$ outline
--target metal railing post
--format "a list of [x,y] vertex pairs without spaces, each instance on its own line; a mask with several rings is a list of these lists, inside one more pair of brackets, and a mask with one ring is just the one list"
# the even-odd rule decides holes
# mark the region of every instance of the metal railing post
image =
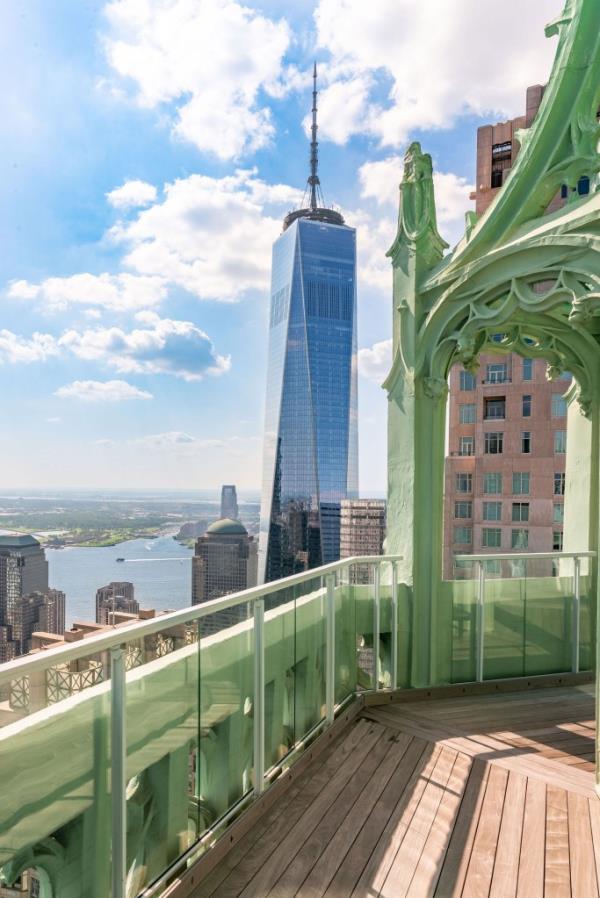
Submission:
[[374,597],[373,620],[373,689],[378,691],[379,685],[379,652],[380,630],[380,563],[374,564]]
[[573,586],[572,630],[572,673],[579,673],[580,628],[580,566],[581,560],[577,555],[574,559]]
[[326,575],[326,582],[326,719],[328,724],[333,724],[335,711],[335,575]]
[[396,690],[398,683],[398,594],[397,563],[392,561],[391,568],[392,578],[391,635],[391,688]]
[[110,697],[111,707],[111,805],[112,891],[112,898],[125,898],[126,894],[126,776],[126,725],[125,714],[126,692],[126,645],[120,645],[110,648],[110,663],[111,685]]
[[485,570],[482,561],[478,561],[478,585],[477,598],[476,621],[476,682],[483,682],[484,660],[484,628],[485,621],[484,617],[485,613]]
[[265,676],[264,625],[264,599],[257,599],[254,604],[254,709],[253,720],[254,764],[255,782],[254,791],[257,796],[264,791],[265,755],[265,712],[264,708]]

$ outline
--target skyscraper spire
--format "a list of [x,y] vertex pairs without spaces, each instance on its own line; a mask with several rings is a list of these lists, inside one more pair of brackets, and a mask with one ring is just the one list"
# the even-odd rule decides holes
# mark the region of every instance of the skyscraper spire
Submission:
[[314,221],[319,221],[342,226],[345,222],[341,213],[332,208],[326,208],[318,174],[318,144],[317,135],[318,131],[317,116],[317,66],[315,61],[313,68],[312,118],[310,152],[310,172],[302,198],[302,208],[291,211],[284,217],[283,228],[284,232],[295,221],[300,218],[308,218]]
[[312,116],[311,139],[310,166],[310,175],[308,181],[310,188],[310,209],[314,212],[318,208],[317,197],[317,190],[320,189],[320,181],[317,172],[318,167],[317,114],[317,67],[315,61],[313,69],[313,93]]

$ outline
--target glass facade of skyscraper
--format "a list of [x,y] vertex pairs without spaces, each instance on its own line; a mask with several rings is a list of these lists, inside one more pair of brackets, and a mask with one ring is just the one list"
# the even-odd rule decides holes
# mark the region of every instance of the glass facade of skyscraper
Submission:
[[357,496],[358,479],[356,333],[356,236],[354,228],[299,216],[281,235],[273,247],[269,350],[260,543],[259,578],[268,581],[339,558],[340,500]]

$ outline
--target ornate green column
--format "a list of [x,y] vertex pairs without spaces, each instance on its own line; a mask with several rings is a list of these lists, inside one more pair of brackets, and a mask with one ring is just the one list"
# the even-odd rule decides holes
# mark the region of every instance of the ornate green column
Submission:
[[412,615],[411,684],[418,687],[443,679],[434,639],[442,566],[443,481],[445,414],[447,390],[446,380],[422,375],[418,355],[419,331],[429,311],[428,304],[419,291],[426,275],[441,261],[445,244],[437,231],[431,156],[422,154],[419,143],[412,143],[405,157],[404,176],[400,189],[400,206],[397,237],[389,253],[393,267],[393,366],[384,386],[388,393],[388,535],[386,552],[403,555],[398,578],[412,587],[413,603]]

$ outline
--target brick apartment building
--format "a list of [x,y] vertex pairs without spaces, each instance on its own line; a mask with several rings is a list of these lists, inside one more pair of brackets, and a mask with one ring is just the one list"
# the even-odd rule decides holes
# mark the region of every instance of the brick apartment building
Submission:
[[[546,361],[525,359],[516,354],[504,355],[490,353],[481,355],[479,371],[473,376],[459,365],[452,367],[449,380],[448,447],[445,474],[444,543],[444,578],[455,577],[453,558],[455,554],[503,553],[520,550],[538,552],[562,549],[566,438],[566,404],[563,398],[571,379],[569,375],[551,384],[546,380]],[[478,216],[483,214],[505,182],[519,152],[516,131],[531,127],[543,98],[544,86],[537,85],[527,89],[525,115],[510,121],[479,127],[477,137],[476,191],[472,195]],[[547,212],[552,212],[568,200],[569,190],[565,185],[550,204]],[[589,179],[582,177],[575,191],[585,195],[590,189]]]

